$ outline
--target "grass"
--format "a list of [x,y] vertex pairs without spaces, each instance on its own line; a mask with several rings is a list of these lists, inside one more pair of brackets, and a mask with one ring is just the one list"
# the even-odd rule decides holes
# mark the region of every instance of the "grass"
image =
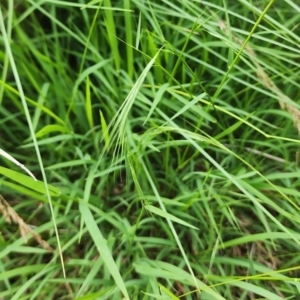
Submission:
[[[94,1],[88,2],[15,0],[1,3],[0,24],[0,63],[1,67],[0,88],[1,159],[0,202],[0,299],[187,299],[227,300],[240,299],[297,299],[300,292],[299,272],[300,218],[299,165],[300,99],[299,76],[300,7],[292,1],[257,0],[179,1]],[[38,181],[29,176],[31,171]]]

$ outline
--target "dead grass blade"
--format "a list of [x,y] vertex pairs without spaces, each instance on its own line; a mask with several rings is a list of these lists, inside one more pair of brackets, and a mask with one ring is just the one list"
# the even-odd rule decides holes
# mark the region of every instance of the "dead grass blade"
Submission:
[[48,251],[54,253],[54,249],[45,241],[41,238],[41,236],[32,230],[24,221],[14,210],[4,198],[0,195],[0,211],[3,215],[6,222],[10,224],[13,222],[19,226],[20,233],[26,243],[27,243],[28,239],[28,234],[30,234],[42,248],[43,248]]

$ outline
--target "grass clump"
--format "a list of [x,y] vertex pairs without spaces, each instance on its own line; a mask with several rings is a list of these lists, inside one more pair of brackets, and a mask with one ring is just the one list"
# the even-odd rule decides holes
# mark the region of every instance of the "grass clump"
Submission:
[[[299,6],[291,1],[161,1],[90,1],[16,1],[1,2],[0,25],[1,30],[0,45],[1,77],[0,81],[1,153],[4,157],[1,168],[0,299],[227,299],[296,299],[300,292],[299,275],[299,145],[300,119],[299,96]],[[26,174],[23,164],[35,175],[37,182]]]

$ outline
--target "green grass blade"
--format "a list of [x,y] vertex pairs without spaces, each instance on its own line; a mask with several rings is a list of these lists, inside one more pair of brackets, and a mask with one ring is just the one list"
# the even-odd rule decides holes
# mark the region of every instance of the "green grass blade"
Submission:
[[130,299],[124,282],[119,272],[118,266],[113,258],[109,248],[108,249],[107,243],[102,234],[87,204],[83,202],[79,204],[82,217],[93,240],[105,265],[114,279],[117,285],[122,293],[126,298],[126,299]]

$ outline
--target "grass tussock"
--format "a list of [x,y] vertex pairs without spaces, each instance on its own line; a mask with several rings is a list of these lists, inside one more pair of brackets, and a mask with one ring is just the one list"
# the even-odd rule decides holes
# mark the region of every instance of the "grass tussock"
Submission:
[[232,1],[228,0],[210,1],[115,1],[107,0],[90,2],[14,0],[0,3],[0,120],[1,188],[0,205],[0,299],[207,299],[212,300],[297,299],[300,292],[299,273],[300,217],[299,168],[300,96],[299,79],[300,7],[293,1]]

